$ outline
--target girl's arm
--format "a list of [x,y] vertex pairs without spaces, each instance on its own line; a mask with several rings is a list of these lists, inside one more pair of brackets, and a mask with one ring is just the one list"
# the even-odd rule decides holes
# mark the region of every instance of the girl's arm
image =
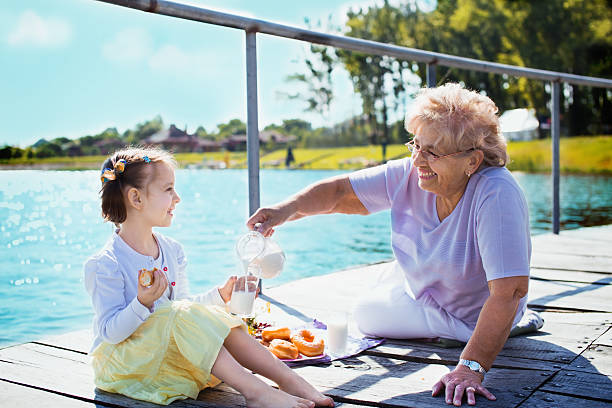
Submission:
[[104,341],[112,344],[116,344],[126,339],[147,319],[151,312],[148,308],[141,304],[135,295],[131,302],[126,304],[124,296],[125,284],[123,277],[114,261],[93,258],[87,261],[84,267],[85,285],[87,290],[91,297],[95,315],[95,328]]

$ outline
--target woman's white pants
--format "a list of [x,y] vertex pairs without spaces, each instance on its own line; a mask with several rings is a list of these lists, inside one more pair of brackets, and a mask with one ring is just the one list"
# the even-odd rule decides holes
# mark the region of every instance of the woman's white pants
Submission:
[[400,339],[435,338],[439,337],[467,342],[474,330],[460,320],[450,315],[430,299],[416,301],[406,292],[404,284],[404,277],[398,265],[391,264],[389,270],[382,275],[378,285],[361,299],[353,311],[353,316],[360,331],[366,335],[389,338]]

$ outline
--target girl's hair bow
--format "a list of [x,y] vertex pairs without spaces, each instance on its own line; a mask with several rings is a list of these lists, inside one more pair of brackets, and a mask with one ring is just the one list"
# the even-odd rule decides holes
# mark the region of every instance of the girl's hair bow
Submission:
[[120,159],[114,164],[113,168],[103,168],[101,178],[102,183],[109,181],[116,180],[118,175],[124,172],[127,161],[123,159]]

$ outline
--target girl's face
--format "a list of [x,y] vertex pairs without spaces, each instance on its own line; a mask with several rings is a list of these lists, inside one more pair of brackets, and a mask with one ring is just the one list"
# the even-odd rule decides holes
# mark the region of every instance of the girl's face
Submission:
[[142,214],[151,226],[166,227],[170,226],[172,221],[174,208],[180,199],[174,188],[175,179],[174,170],[171,166],[162,162],[154,164],[152,179],[147,186],[144,196],[144,204]]

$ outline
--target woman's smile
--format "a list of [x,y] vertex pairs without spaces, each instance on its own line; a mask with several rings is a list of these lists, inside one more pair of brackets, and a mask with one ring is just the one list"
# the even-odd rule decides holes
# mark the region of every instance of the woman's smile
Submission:
[[424,180],[428,180],[433,178],[436,177],[437,174],[430,170],[426,170],[419,168],[418,171],[418,175],[419,179]]

